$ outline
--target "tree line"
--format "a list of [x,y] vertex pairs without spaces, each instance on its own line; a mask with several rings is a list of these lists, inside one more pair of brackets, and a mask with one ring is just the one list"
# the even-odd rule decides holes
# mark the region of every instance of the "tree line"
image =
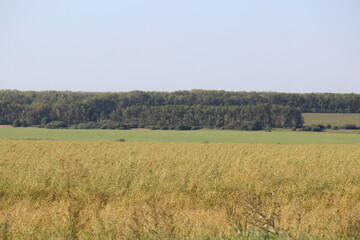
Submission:
[[151,126],[174,125],[199,126],[203,127],[207,126],[233,128],[260,123],[263,127],[267,126],[274,127],[302,127],[301,112],[319,112],[360,113],[360,94],[309,93],[305,94],[265,92],[235,92],[204,90],[199,90],[168,92],[145,92],[139,91],[112,93],[53,91],[46,91],[40,92],[32,91],[0,90],[0,124],[11,124],[15,121],[21,125],[38,125],[56,121],[62,121],[69,125],[73,125],[92,122],[111,121],[133,126]]
[[272,105],[238,106],[205,106],[197,105],[193,106],[179,105],[151,106],[151,107],[135,105],[127,108],[122,114],[119,119],[114,119],[129,125],[145,126],[149,125],[155,127],[181,126],[186,127],[211,127],[231,129],[256,130],[260,130],[266,127],[282,127],[286,128],[295,127],[301,127],[303,123],[302,115],[299,111],[291,107]]
[[46,91],[38,92],[32,91],[0,90],[0,101],[3,104],[16,104],[25,105],[34,103],[61,104],[70,104],[76,102],[90,102],[99,99],[107,100],[113,103],[119,108],[123,108],[134,105],[154,106],[171,105],[191,105],[222,106],[236,106],[247,105],[270,104],[287,106],[291,106],[297,108],[304,113],[310,112],[317,113],[360,113],[360,94],[350,93],[352,94],[326,93],[288,93],[266,92],[234,92],[214,90],[199,90],[166,92],[149,92],[137,91],[113,93],[80,92],[58,91]]

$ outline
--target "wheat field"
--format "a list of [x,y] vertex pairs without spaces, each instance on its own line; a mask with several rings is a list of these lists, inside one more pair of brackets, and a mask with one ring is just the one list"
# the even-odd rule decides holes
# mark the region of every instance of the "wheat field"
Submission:
[[305,125],[309,125],[320,124],[325,125],[330,124],[333,126],[343,126],[347,124],[354,124],[358,126],[360,126],[360,114],[356,113],[302,113],[303,117],[304,117]]
[[360,147],[356,145],[303,145],[168,143],[77,142],[0,140],[0,239],[225,239],[262,239],[267,238],[300,239],[315,238],[319,239],[338,238],[358,239],[360,234]]

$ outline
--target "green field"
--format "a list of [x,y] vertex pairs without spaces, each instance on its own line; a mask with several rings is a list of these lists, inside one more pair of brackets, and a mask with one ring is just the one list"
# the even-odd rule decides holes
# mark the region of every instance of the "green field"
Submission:
[[128,142],[189,142],[200,143],[204,142],[215,143],[257,143],[280,144],[360,144],[360,131],[335,131],[319,133],[311,132],[296,132],[288,130],[275,130],[271,132],[257,131],[210,130],[184,131],[154,130],[137,129],[131,130],[77,130],[69,129],[55,130],[36,128],[0,128],[0,139],[25,140],[48,140],[71,141],[115,141],[118,139],[124,139]]
[[360,126],[360,114],[354,113],[307,113],[303,113],[304,121],[305,121],[305,125],[315,125],[320,124],[325,125],[330,124],[333,126],[343,126],[347,124],[354,124],[358,126]]

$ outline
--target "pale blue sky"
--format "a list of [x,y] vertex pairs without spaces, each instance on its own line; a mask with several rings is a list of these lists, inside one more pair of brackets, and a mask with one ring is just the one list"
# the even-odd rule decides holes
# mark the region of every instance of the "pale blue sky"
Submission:
[[0,0],[0,89],[39,90],[106,91],[127,91],[131,90],[164,91],[195,89],[218,89],[238,91],[324,92],[360,92],[360,0],[184,0],[178,1],[166,0],[96,0]]

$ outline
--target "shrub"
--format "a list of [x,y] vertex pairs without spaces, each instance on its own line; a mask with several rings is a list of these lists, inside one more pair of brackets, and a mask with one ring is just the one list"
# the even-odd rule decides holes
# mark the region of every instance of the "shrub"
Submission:
[[356,125],[354,124],[347,124],[342,127],[345,129],[350,130],[354,129],[358,129]]
[[321,132],[325,130],[325,127],[322,125],[312,125],[310,126],[306,126],[301,129],[303,131],[310,131],[317,132]]
[[[224,129],[234,129],[234,126],[232,125],[226,125],[225,124]],[[206,128],[208,128],[207,126]]]
[[87,123],[81,123],[77,125],[77,128],[80,129],[93,129],[98,128],[98,124],[94,122],[89,122]]
[[74,127],[74,128],[81,129],[108,129],[115,130],[113,129],[121,130],[125,130],[130,128],[128,126],[121,123],[107,120],[99,122],[93,122],[81,123],[75,126]]
[[189,130],[192,128],[189,126],[184,125],[180,125],[176,127],[175,130]]
[[27,125],[27,123],[22,119],[17,119],[13,121],[13,127],[26,127]]
[[327,128],[323,125],[320,124],[316,125],[316,126],[322,129],[323,129]]
[[21,127],[21,123],[19,119],[17,119],[13,121],[13,127]]
[[263,130],[263,127],[260,121],[256,121],[252,123],[251,122],[249,129],[250,130],[255,131],[259,130]]
[[325,128],[323,128],[319,126],[312,126],[311,129],[311,131],[316,132],[320,132],[324,131]]
[[134,123],[126,126],[128,127],[126,128],[139,128],[142,126],[137,125],[139,124]]
[[236,123],[230,124],[226,126],[227,128],[232,129],[246,131],[252,131],[263,130],[263,126],[260,121],[249,122],[245,121],[247,122],[239,123],[240,122]]
[[52,129],[56,129],[67,128],[68,126],[65,122],[61,121],[53,121],[55,122],[51,122],[45,125],[45,128]]
[[234,128],[234,129],[239,130],[246,131],[250,130],[250,126],[247,124],[243,124],[245,125],[241,125],[239,126]]
[[311,131],[311,127],[309,126],[305,126],[300,130],[303,131]]
[[98,125],[100,129],[127,129],[127,126],[119,122],[109,121],[111,120],[104,120],[106,121],[102,121],[97,124]]
[[41,126],[45,126],[47,124],[51,122],[51,119],[49,117],[45,117],[43,118],[42,118],[41,122]]

